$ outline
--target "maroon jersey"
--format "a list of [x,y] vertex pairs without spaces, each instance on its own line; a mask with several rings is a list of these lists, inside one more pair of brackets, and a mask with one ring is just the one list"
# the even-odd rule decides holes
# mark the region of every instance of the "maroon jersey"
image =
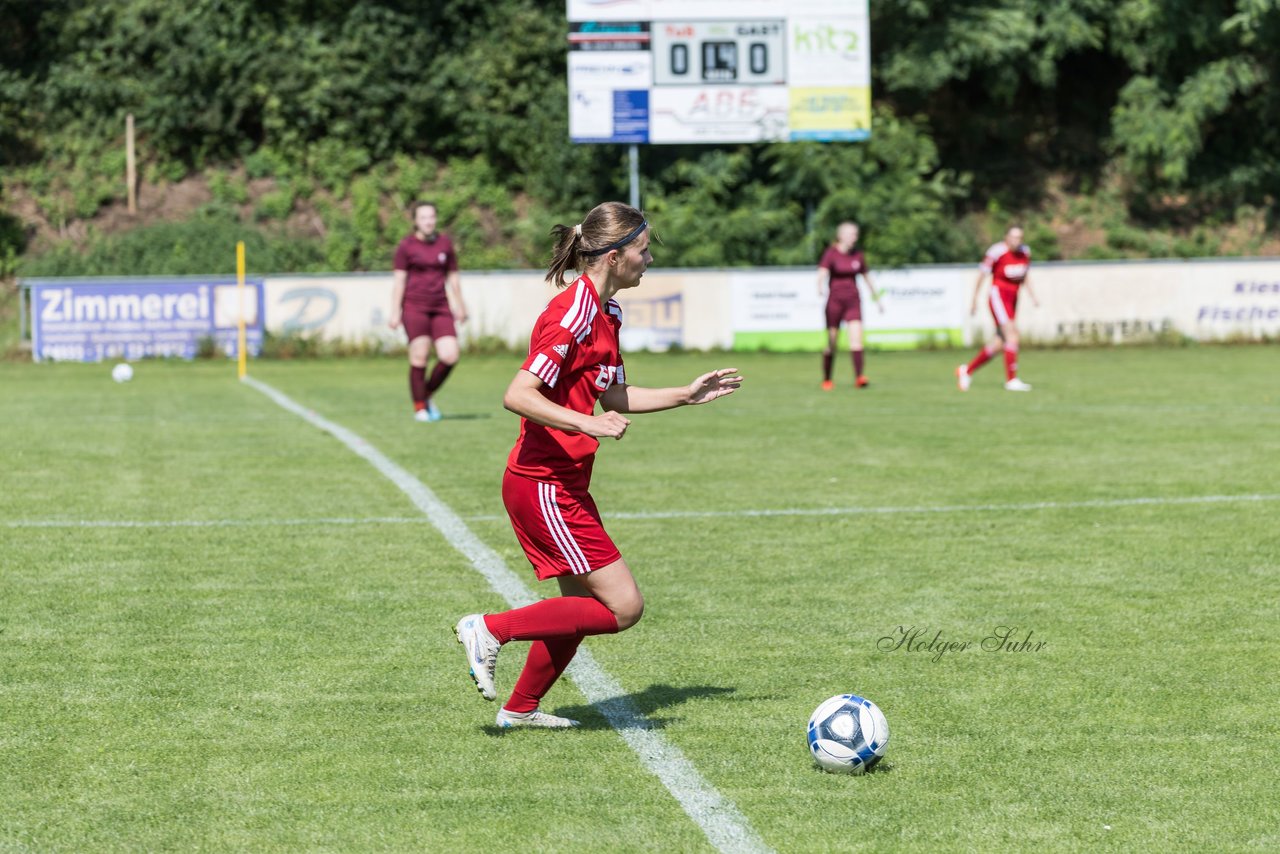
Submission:
[[1030,263],[1030,251],[1026,243],[1011,249],[1005,242],[1001,241],[990,246],[979,268],[992,274],[994,286],[1002,289],[1016,291],[1026,278]]
[[456,253],[450,238],[442,234],[435,234],[432,239],[424,241],[412,233],[401,241],[394,256],[394,270],[407,272],[403,304],[431,311],[449,311],[449,306],[444,284],[449,273],[458,270]]
[[830,272],[829,285],[829,299],[858,299],[858,292],[856,282],[857,275],[869,272],[862,250],[855,249],[851,254],[843,252],[833,244],[826,249],[819,263],[819,268],[825,268]]
[[[549,401],[584,414],[592,414],[597,401],[612,384],[626,384],[618,337],[621,324],[621,307],[611,299],[603,310],[592,282],[584,274],[550,302],[536,321],[531,337],[529,353],[521,368],[532,373],[544,382],[540,391]],[[508,459],[508,470],[528,478],[586,487],[599,440],[586,434],[545,427],[521,418],[519,438]]]

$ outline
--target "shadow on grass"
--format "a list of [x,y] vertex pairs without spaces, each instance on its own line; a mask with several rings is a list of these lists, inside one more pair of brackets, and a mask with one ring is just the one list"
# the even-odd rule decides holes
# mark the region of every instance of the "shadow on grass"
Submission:
[[446,421],[470,421],[488,419],[493,417],[492,413],[484,412],[486,413],[471,413],[441,414],[441,420]]
[[[579,730],[629,729],[658,730],[679,721],[679,717],[661,716],[657,713],[690,700],[734,693],[736,689],[729,687],[707,686],[675,686],[664,684],[655,684],[640,692],[612,697],[592,705],[561,706],[549,711],[554,714],[580,721]],[[489,735],[501,735],[511,731],[491,725],[484,728]]]

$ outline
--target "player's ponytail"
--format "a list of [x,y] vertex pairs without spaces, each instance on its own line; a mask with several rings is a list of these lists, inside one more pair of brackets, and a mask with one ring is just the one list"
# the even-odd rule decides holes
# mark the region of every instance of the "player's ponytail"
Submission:
[[550,231],[555,243],[545,280],[559,288],[565,287],[570,282],[565,278],[570,271],[581,271],[596,258],[614,249],[622,249],[648,227],[644,215],[635,208],[620,202],[606,202],[595,207],[579,224],[572,226],[557,224]]

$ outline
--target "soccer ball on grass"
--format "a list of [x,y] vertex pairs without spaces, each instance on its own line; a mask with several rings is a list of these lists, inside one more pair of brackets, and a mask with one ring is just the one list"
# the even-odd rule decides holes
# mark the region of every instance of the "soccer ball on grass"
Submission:
[[832,697],[820,704],[810,718],[808,726],[808,744],[817,764],[825,770],[836,773],[859,774],[871,768],[882,758],[889,739],[889,730],[884,714],[873,702],[853,694],[845,694]]
[[112,370],[111,374],[114,381],[121,383],[127,382],[133,378],[133,369],[129,364],[121,362],[115,365]]

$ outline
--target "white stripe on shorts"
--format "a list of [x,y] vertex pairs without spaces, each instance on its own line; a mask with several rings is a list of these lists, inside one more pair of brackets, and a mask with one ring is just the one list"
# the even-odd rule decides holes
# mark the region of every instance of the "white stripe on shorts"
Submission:
[[591,571],[590,566],[563,519],[555,500],[555,485],[539,482],[538,487],[539,501],[546,525],[573,574],[584,574]]
[[993,284],[990,289],[990,303],[998,323],[1004,324],[1009,322],[1009,318],[1006,312],[1002,298],[999,292],[1000,289]]

